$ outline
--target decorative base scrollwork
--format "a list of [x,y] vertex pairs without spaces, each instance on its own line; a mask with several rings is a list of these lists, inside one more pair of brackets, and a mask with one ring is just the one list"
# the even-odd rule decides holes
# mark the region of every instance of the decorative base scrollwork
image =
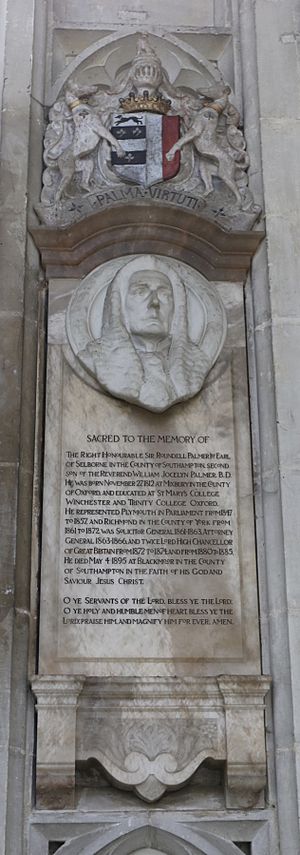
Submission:
[[39,805],[45,807],[70,807],[74,804],[76,763],[96,758],[111,780],[119,787],[133,790],[144,800],[150,803],[157,801],[165,791],[182,787],[191,777],[207,757],[226,763],[226,806],[232,808],[249,808],[259,801],[266,782],[264,731],[264,698],[270,686],[270,679],[263,677],[236,677],[172,679],[83,679],[51,677],[36,677],[31,685],[37,698],[38,724],[37,787]]

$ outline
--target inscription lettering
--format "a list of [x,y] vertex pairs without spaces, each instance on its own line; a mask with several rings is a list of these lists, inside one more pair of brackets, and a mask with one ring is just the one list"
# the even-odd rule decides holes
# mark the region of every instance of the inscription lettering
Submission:
[[[234,482],[231,455],[223,450],[213,450],[209,435],[143,434],[105,434],[87,433],[86,442],[93,450],[66,450],[64,464],[64,521],[62,623],[71,624],[187,626],[193,633],[201,627],[220,626],[231,628],[238,618],[232,596],[222,595],[230,564],[238,556],[233,504]],[[180,596],[169,596],[175,580],[181,577]],[[207,578],[215,578],[214,590],[207,592]],[[80,597],[74,595],[77,590],[84,591]],[[148,450],[149,445],[156,446],[152,451]]]

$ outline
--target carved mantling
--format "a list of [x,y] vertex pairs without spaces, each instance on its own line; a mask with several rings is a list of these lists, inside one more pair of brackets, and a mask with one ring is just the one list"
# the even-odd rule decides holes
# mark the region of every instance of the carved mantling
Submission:
[[156,802],[167,790],[179,788],[187,782],[207,757],[224,762],[226,769],[226,806],[233,808],[250,807],[258,803],[266,781],[264,734],[264,699],[271,682],[265,677],[229,677],[194,679],[95,679],[51,677],[35,677],[32,687],[37,699],[38,725],[37,778],[38,799],[40,806],[51,807],[73,806],[74,802],[76,763],[96,759],[112,781],[119,787],[133,790],[146,802]]
[[[34,207],[42,226],[32,232],[52,275],[81,275],[117,253],[163,251],[162,244],[169,246],[171,255],[185,248],[190,257],[185,260],[197,267],[201,255],[201,271],[210,278],[231,278],[236,281],[238,273],[248,269],[251,257],[263,235],[256,232],[251,241],[250,234],[262,211],[253,198],[248,179],[250,159],[235,96],[218,67],[172,34],[136,33],[121,38],[115,34],[90,47],[96,79],[87,83],[81,63],[84,57],[78,56],[49,94],[49,119],[44,138],[44,169],[41,199]],[[174,56],[177,61],[177,72],[174,77]],[[124,55],[128,64],[124,68]]]

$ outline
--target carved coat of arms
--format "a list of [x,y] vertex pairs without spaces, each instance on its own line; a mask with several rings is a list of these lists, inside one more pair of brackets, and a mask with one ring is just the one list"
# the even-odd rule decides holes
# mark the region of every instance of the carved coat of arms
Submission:
[[51,108],[45,136],[45,165],[41,212],[43,217],[48,206],[48,221],[59,219],[73,209],[79,201],[81,211],[84,197],[106,190],[112,192],[130,184],[146,188],[164,182],[172,181],[172,192],[184,190],[192,195],[196,202],[219,193],[221,210],[248,211],[254,220],[259,212],[247,187],[247,174],[249,159],[237,109],[229,99],[231,89],[220,79],[206,92],[188,90],[172,83],[168,74],[150,43],[147,35],[138,38],[136,53],[127,69],[118,76],[109,90],[97,84],[68,80],[63,94]]
[[180,155],[178,151],[170,162],[166,156],[171,147],[178,142],[180,135],[180,116],[170,116],[146,111],[114,114],[111,130],[114,137],[119,140],[125,152],[121,157],[117,151],[111,150],[111,162],[114,172],[123,179],[148,187],[159,182],[167,180],[176,176],[180,167]]

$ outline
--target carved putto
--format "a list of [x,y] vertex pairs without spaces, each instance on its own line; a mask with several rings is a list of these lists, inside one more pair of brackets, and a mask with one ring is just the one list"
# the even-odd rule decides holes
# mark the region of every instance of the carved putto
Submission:
[[205,199],[221,193],[222,204],[233,212],[249,212],[257,218],[259,209],[255,206],[247,184],[247,172],[249,161],[238,110],[230,100],[231,88],[227,85],[218,83],[218,96],[199,90],[194,91],[182,86],[174,86],[147,36],[138,37],[136,53],[125,73],[117,74],[114,85],[110,89],[96,84],[83,84],[70,78],[63,93],[50,110],[49,121],[45,136],[45,169],[43,179],[42,204],[38,212],[49,221],[57,221],[66,211],[105,191],[108,205],[114,194],[133,186],[140,188],[141,196],[163,182],[174,194],[169,198],[176,204],[176,192],[185,191],[205,206]]
[[226,332],[226,317],[223,305],[215,290],[204,284],[202,277],[194,273],[198,283],[192,284],[185,274],[185,265],[179,266],[159,257],[143,255],[124,261],[115,274],[107,279],[106,266],[86,277],[77,289],[69,306],[67,323],[68,337],[75,361],[72,367],[88,381],[92,377],[95,388],[155,412],[163,412],[176,403],[190,398],[200,391],[206,377],[222,349]]

